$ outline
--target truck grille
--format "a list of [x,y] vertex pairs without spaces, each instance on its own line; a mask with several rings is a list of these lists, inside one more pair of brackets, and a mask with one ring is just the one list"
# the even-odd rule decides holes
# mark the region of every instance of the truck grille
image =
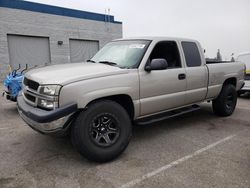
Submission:
[[[42,94],[40,92],[42,86],[39,83],[29,79],[25,77],[23,81],[23,87],[22,92],[23,90],[23,96],[26,103],[28,103],[28,104],[38,108],[42,108],[40,102],[41,104],[41,100],[51,101],[53,102],[58,100],[57,96],[50,96]],[[46,110],[50,110],[52,109],[48,109]]]
[[28,86],[29,88],[34,90],[37,91],[39,86],[39,83],[36,82],[28,79],[25,77],[23,82],[25,86]]
[[23,85],[23,92],[24,100],[28,103],[34,106],[37,106],[37,100],[39,87],[39,83],[36,82],[25,77],[24,76]]
[[36,97],[33,96],[27,93],[24,93],[26,99],[34,103],[36,102]]

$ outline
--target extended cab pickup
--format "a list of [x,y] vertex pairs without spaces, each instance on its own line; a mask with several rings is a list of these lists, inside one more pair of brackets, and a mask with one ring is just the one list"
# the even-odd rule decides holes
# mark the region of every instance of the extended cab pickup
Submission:
[[199,109],[198,103],[211,100],[214,113],[220,116],[228,116],[233,113],[237,102],[237,91],[243,88],[245,68],[244,63],[225,63],[207,64],[200,43],[194,40],[177,38],[147,37],[149,38],[135,38],[115,40],[104,46],[92,59],[85,63],[54,65],[32,70],[26,73],[23,83],[23,93],[18,98],[18,108],[20,115],[28,125],[39,132],[47,134],[59,134],[69,132],[73,144],[82,155],[91,160],[102,162],[111,160],[121,154],[127,146],[131,137],[131,127],[133,123],[142,124],[150,123]]

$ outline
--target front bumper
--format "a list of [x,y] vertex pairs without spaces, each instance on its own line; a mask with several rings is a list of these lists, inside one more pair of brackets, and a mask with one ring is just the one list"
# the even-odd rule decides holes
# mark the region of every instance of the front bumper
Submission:
[[32,128],[37,131],[41,133],[48,134],[62,134],[67,131],[68,128],[73,119],[73,115],[77,110],[77,105],[76,103],[70,104],[60,108],[50,111],[43,110],[32,106],[26,103],[22,95],[18,96],[17,101],[18,111],[22,119]]

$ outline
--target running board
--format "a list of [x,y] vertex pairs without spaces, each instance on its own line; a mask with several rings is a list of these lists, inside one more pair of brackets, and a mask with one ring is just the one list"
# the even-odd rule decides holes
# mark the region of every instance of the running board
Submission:
[[154,115],[140,119],[136,120],[135,123],[139,125],[145,125],[150,124],[161,121],[178,116],[195,111],[199,110],[200,108],[200,106],[198,105],[191,105],[193,106],[186,107],[179,109],[155,115]]

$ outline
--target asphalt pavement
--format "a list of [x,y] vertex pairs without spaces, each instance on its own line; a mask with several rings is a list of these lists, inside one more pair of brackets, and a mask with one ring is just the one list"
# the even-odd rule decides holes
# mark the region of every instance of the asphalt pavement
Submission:
[[250,187],[250,95],[239,98],[237,107],[233,115],[229,117],[217,117],[212,113],[211,104],[205,103],[201,105],[201,110],[172,119],[146,126],[134,126],[132,139],[128,147],[120,157],[113,161],[108,163],[102,164],[91,162],[82,157],[71,145],[69,138],[56,138],[40,134],[36,132],[26,125],[20,118],[17,111],[15,103],[8,101],[1,97],[0,100],[0,187],[44,187],[73,188],[82,187],[86,188],[111,187],[165,187],[216,187],[220,188],[237,187]]

